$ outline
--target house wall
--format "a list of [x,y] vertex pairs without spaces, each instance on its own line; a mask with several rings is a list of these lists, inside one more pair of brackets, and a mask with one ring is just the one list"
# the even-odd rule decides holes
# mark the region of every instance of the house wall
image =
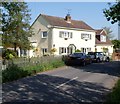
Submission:
[[[53,30],[53,45],[54,43],[56,50],[57,48],[57,52],[54,54],[59,55],[59,47],[67,47],[71,44],[74,44],[76,47],[76,49],[80,49],[81,51],[81,48],[91,48],[91,51],[95,51],[95,32],[93,31],[86,31],[88,30],[84,31],[76,30],[69,29],[55,28]],[[72,32],[73,33],[73,37],[67,40],[63,39],[65,38],[60,38],[59,35],[59,31],[63,31]],[[81,38],[81,33],[84,33],[91,34],[91,40],[86,41],[82,39]]]
[[113,51],[113,45],[96,45],[97,51],[98,52],[103,52],[103,48],[108,48],[108,51],[109,55],[112,55]]
[[[30,57],[34,56],[32,57],[41,56],[42,54],[42,50],[40,49],[45,48],[47,48],[49,52],[49,50],[50,50],[52,46],[51,47],[52,38],[52,34],[51,29],[49,29],[47,28],[48,24],[46,20],[44,20],[44,19],[41,15],[34,23],[31,28],[33,29],[34,35],[33,36],[29,38],[30,42],[37,42],[35,43],[31,43],[33,47],[34,45],[34,49],[32,49],[28,52]],[[48,34],[47,38],[42,38],[42,31],[47,31],[48,33]],[[33,50],[37,49],[37,52]]]

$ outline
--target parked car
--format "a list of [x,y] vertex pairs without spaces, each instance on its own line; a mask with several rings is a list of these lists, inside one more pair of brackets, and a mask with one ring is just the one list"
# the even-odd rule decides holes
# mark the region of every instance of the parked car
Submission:
[[92,62],[92,60],[90,56],[85,54],[86,53],[76,52],[70,55],[68,55],[68,56],[65,60],[65,64],[68,65],[80,65],[85,66],[87,64],[91,64]]
[[92,61],[96,62],[100,62],[104,61],[109,62],[110,60],[109,55],[108,57],[105,53],[101,52],[88,52],[88,55],[90,55],[92,59]]

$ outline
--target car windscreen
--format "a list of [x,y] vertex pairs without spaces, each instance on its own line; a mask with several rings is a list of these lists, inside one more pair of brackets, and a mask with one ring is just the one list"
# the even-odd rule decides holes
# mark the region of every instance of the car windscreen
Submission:
[[80,57],[84,54],[80,53],[73,53],[72,56],[76,57]]

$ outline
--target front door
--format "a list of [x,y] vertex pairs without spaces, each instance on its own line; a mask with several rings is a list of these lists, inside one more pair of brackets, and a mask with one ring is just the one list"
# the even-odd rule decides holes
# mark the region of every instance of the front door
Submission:
[[70,44],[67,48],[68,51],[67,52],[68,54],[72,54],[74,51],[75,53],[76,47],[74,44]]

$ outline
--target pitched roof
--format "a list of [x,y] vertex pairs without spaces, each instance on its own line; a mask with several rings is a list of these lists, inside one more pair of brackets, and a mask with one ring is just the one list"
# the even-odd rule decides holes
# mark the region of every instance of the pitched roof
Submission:
[[95,43],[95,44],[104,45],[112,45],[112,43],[107,37],[106,42],[102,42],[96,38]]
[[71,23],[67,23],[65,19],[65,18],[58,17],[45,15],[43,14],[40,15],[45,18],[48,22],[50,25],[55,26],[65,27],[72,28],[84,29],[89,30],[94,30],[94,29],[85,23],[86,22],[75,20],[71,20]]
[[105,35],[106,37],[106,34],[104,30],[105,29],[100,29],[96,30],[96,35]]
[[[97,44],[101,44],[104,45],[102,44],[108,45],[112,45],[111,41],[106,37],[106,42],[101,42],[100,40],[96,38],[95,43]],[[102,35],[106,36],[107,34],[106,35],[105,31],[102,31],[105,29],[100,29],[96,30],[96,35]]]
[[99,29],[97,30],[96,31],[96,35],[100,35],[100,34],[103,30],[104,29]]

